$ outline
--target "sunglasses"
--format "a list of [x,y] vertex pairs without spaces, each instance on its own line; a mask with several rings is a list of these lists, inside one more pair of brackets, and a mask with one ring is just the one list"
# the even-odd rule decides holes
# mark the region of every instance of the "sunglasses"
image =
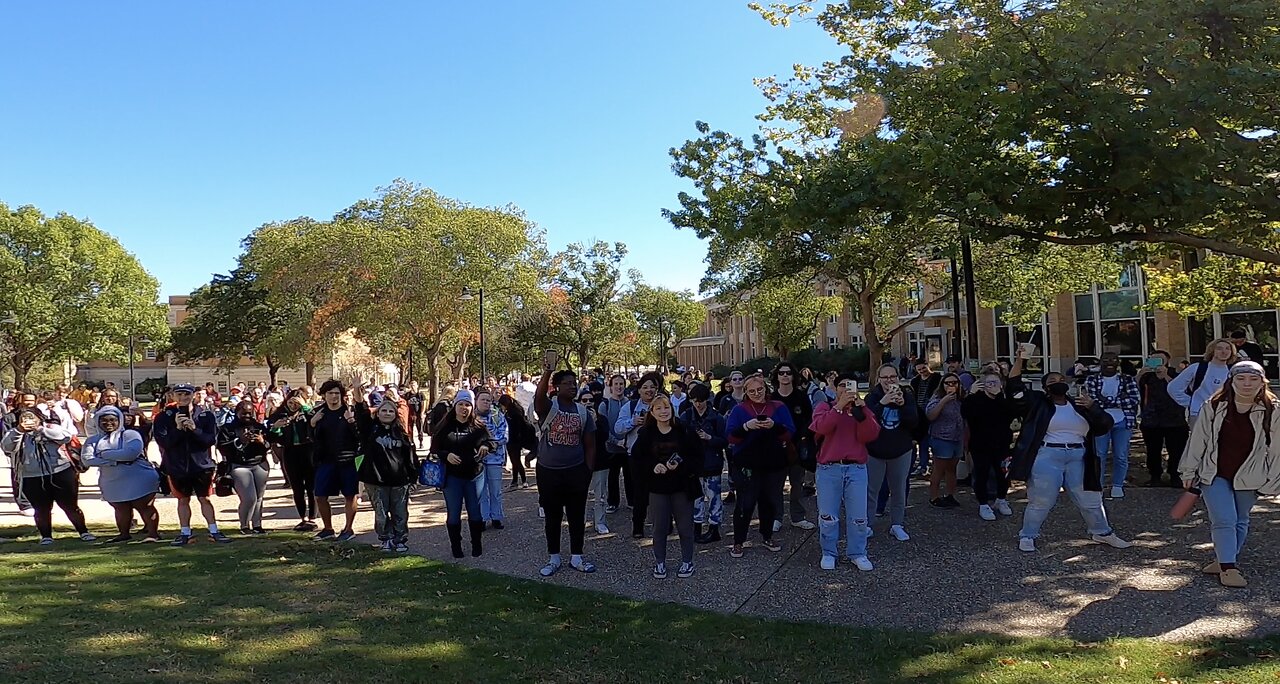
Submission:
[[595,403],[593,399],[585,398],[583,399],[578,399],[579,403],[586,405],[592,405]]
[[960,384],[958,381],[953,380],[950,380],[943,382],[943,385],[950,386],[956,386]]
[[794,373],[790,370],[780,370],[776,373],[780,376],[790,376]]

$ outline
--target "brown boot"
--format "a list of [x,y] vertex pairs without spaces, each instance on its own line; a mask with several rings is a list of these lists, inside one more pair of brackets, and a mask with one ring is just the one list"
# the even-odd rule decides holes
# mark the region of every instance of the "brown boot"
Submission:
[[1219,576],[1220,583],[1224,586],[1232,588],[1243,588],[1247,586],[1247,582],[1237,568],[1232,568],[1222,572]]
[[1215,561],[1207,565],[1202,568],[1202,572],[1205,574],[1214,575],[1219,575],[1222,571],[1219,563]]

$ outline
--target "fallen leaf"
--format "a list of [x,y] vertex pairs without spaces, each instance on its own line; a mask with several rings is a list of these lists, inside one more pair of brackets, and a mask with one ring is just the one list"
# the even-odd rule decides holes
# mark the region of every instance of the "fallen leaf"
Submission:
[[1051,669],[1052,667],[1051,663],[1048,661],[1041,661],[1040,665],[1041,665],[1042,668],[1047,669]]
[[1125,656],[1120,656],[1118,659],[1118,666],[1123,670],[1127,669],[1129,661]]

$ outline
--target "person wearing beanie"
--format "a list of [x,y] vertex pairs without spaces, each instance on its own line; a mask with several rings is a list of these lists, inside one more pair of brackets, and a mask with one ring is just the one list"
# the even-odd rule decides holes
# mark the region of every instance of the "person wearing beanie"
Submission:
[[472,557],[482,555],[482,535],[485,525],[481,516],[480,499],[485,484],[484,473],[484,460],[493,449],[493,442],[487,426],[475,408],[475,396],[471,390],[458,390],[453,402],[453,409],[431,428],[431,453],[440,459],[446,473],[444,489],[447,515],[446,526],[454,558],[463,558],[461,512],[465,502],[471,537]]
[[1202,407],[1179,465],[1179,471],[1186,489],[1199,488],[1211,523],[1210,530],[1216,561],[1202,568],[1206,574],[1216,574],[1224,587],[1243,588],[1248,584],[1236,565],[1249,530],[1251,511],[1258,497],[1280,495],[1280,459],[1271,458],[1272,445],[1280,439],[1280,415],[1276,410],[1276,397],[1269,389],[1263,367],[1252,361],[1239,361],[1231,367],[1227,381]]

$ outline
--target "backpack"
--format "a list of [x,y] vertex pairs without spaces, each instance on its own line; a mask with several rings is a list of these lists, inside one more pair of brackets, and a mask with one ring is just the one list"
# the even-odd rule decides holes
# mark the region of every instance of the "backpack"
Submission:
[[[556,398],[551,401],[551,407],[546,418],[540,423],[540,437],[546,434],[549,427],[556,416],[560,414],[559,402]],[[575,411],[583,426],[585,427],[587,416],[587,408],[580,403],[575,403]]]
[[1208,366],[1207,362],[1201,361],[1196,364],[1197,368],[1192,381],[1185,389],[1185,394],[1189,397],[1193,396],[1202,384],[1207,374]]
[[82,455],[83,445],[78,435],[73,433],[70,441],[61,447],[62,454],[72,463],[75,470],[79,473],[84,473],[89,470],[89,466],[84,463]]

